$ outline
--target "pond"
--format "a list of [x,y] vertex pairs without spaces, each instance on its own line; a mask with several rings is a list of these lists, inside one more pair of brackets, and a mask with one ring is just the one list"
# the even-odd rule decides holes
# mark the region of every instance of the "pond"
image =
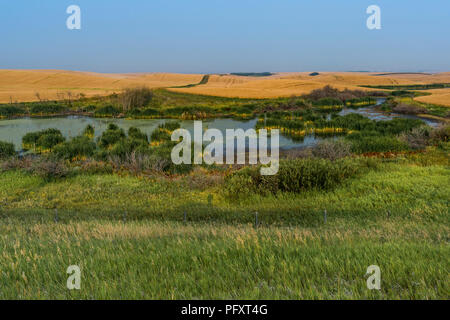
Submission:
[[[160,119],[144,120],[136,119],[91,118],[83,116],[67,116],[69,117],[51,118],[24,118],[0,121],[0,141],[4,141],[11,142],[15,145],[17,150],[21,150],[21,139],[26,133],[51,128],[55,128],[60,130],[67,139],[81,134],[87,125],[92,125],[95,129],[95,133],[96,137],[100,136],[110,123],[116,124],[120,127],[127,131],[131,127],[137,127],[150,136],[153,131],[161,124],[170,120]],[[224,135],[226,129],[234,129],[241,128],[245,130],[255,127],[257,119],[246,121],[241,121],[230,119],[212,119],[203,121],[203,128],[215,128],[221,130]],[[358,113],[376,120],[389,120],[398,117],[412,117],[412,116],[393,114],[388,115],[376,109],[374,105],[369,107],[356,109],[345,109],[340,112],[341,115],[352,113]],[[302,148],[314,145],[322,139],[311,135],[305,137],[303,141],[295,141],[288,137],[280,135],[280,149]],[[186,129],[193,133],[193,120],[181,121],[181,127]],[[421,119],[433,127],[436,123],[425,119]],[[379,99],[377,105],[382,103],[384,99]]]
[[404,118],[419,119],[423,121],[428,125],[434,127],[438,126],[439,122],[432,120],[418,117],[413,115],[409,115],[393,113],[388,114],[388,113],[383,112],[377,108],[380,105],[385,102],[386,98],[378,98],[376,104],[369,106],[356,109],[348,108],[343,109],[339,114],[343,116],[351,113],[355,113],[360,114],[370,119],[378,121],[384,121],[391,120],[395,118]]
[[[52,128],[59,129],[66,138],[71,138],[80,135],[88,124],[92,125],[95,129],[95,137],[100,136],[106,129],[109,124],[113,123],[127,131],[131,127],[137,127],[150,136],[153,131],[161,124],[171,120],[159,119],[144,120],[136,119],[91,118],[80,116],[69,116],[60,118],[25,118],[10,120],[4,120],[0,121],[0,141],[12,142],[15,145],[17,150],[21,150],[21,139],[27,133]],[[203,128],[215,128],[221,130],[225,137],[225,129],[236,129],[241,128],[245,130],[256,127],[257,119],[246,121],[240,121],[229,119],[203,120]],[[294,142],[291,138],[285,137],[280,135],[280,148],[284,149],[311,146],[321,140],[309,135],[301,142]],[[180,121],[181,127],[187,129],[193,134],[193,125],[194,121],[189,120]]]

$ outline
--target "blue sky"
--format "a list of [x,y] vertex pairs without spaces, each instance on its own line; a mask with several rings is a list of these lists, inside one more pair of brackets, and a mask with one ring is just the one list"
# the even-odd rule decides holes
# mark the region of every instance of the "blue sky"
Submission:
[[[450,1],[446,0],[313,0],[100,0],[3,0],[0,4],[0,69],[61,69],[103,72],[171,72],[194,73],[317,71],[450,71]],[[66,25],[66,8],[73,3],[81,7],[82,30],[67,30]],[[381,6],[382,30],[368,30],[366,8],[373,4]]]

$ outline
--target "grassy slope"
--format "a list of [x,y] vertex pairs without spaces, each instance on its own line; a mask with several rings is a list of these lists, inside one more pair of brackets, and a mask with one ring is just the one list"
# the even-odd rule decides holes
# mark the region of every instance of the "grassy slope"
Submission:
[[[15,172],[0,174],[0,201],[4,204],[0,222],[0,284],[0,298],[312,298],[449,298],[448,197],[450,193],[448,165],[419,166],[410,162],[388,163],[364,176],[350,181],[333,191],[263,198],[255,196],[240,204],[229,203],[218,195],[215,187],[196,192],[189,187],[189,181],[166,181],[153,182],[133,177],[103,176],[79,176],[60,182],[46,183],[39,178]],[[67,276],[64,271],[70,264],[79,264],[83,270],[82,291],[70,293],[65,287]],[[366,290],[364,273],[370,264],[380,265],[382,273],[382,290],[377,292]],[[255,231],[251,224],[256,210],[263,225]],[[186,209],[190,221],[185,225],[180,222]],[[323,224],[322,213],[325,207],[328,211],[328,223]],[[207,194],[215,194],[211,208],[207,203]],[[54,210],[58,206],[59,223],[54,223]],[[121,221],[124,209],[128,211],[126,222]],[[386,214],[388,209],[392,211],[389,219]]]

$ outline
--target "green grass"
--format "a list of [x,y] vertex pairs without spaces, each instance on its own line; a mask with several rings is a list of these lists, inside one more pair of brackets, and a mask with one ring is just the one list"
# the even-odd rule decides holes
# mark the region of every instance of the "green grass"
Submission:
[[[173,181],[162,178],[157,180],[127,176],[111,175],[80,175],[59,181],[48,183],[41,178],[18,172],[1,173],[0,202],[4,203],[3,210],[11,211],[15,213],[48,210],[52,215],[53,209],[58,208],[61,216],[67,215],[69,219],[76,212],[73,218],[85,216],[91,218],[111,218],[116,213],[120,219],[124,210],[128,212],[129,219],[151,219],[181,221],[186,210],[190,221],[210,221],[232,223],[251,223],[257,210],[263,223],[273,224],[315,225],[320,222],[323,210],[327,209],[330,220],[345,217],[371,219],[386,215],[387,210],[391,210],[393,215],[405,218],[416,216],[426,219],[446,219],[450,189],[448,184],[449,168],[442,166],[430,166],[424,167],[413,165],[387,164],[382,168],[368,173],[356,179],[352,179],[330,191],[312,191],[299,194],[281,193],[266,197],[251,195],[238,203],[227,200],[220,191],[221,186],[196,190],[188,177]],[[212,204],[208,203],[208,195],[213,195]]]
[[[207,184],[205,173],[174,179],[111,175],[79,175],[59,181],[47,182],[38,177],[16,171],[0,173],[0,298],[7,299],[89,299],[146,298],[177,299],[216,298],[227,299],[448,299],[450,290],[449,275],[449,233],[448,202],[450,193],[448,163],[419,161],[412,157],[391,160],[361,176],[347,181],[333,190],[295,194],[283,193],[266,197],[252,195],[240,202],[232,202],[221,196],[221,182]],[[366,289],[366,268],[373,263],[381,268],[382,288],[379,292]],[[81,291],[66,290],[67,267],[74,264],[82,268]],[[257,210],[260,224],[257,229],[252,225]],[[323,219],[324,208],[328,214],[327,224]],[[55,223],[55,208],[58,208],[58,219]],[[187,215],[187,223],[183,223],[184,211]],[[208,195],[214,195],[209,204]]]
[[[133,222],[127,223],[94,221],[71,224],[41,223],[30,225],[11,223],[1,226],[0,245],[2,249],[0,298],[100,299],[123,298],[146,299],[330,299],[448,298],[448,246],[438,239],[446,234],[438,229],[433,235],[418,227],[404,226],[399,232],[392,223],[367,225],[363,232],[331,225],[319,228],[261,228],[256,230],[248,225],[232,226],[201,224],[184,225],[175,223],[145,222]],[[373,263],[381,267],[382,291],[371,291],[366,288],[366,268]],[[66,268],[74,264],[79,265],[82,271],[81,291],[66,290]]]

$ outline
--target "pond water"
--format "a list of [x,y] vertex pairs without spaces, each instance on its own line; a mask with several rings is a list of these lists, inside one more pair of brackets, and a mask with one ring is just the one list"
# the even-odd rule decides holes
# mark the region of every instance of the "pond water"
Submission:
[[[161,124],[171,120],[159,119],[144,120],[136,119],[91,118],[80,116],[69,116],[58,118],[24,118],[0,121],[0,141],[6,141],[14,144],[17,150],[21,150],[21,139],[26,133],[38,131],[50,128],[54,128],[59,129],[66,138],[71,138],[80,135],[88,124],[92,125],[95,129],[95,137],[99,137],[106,129],[109,124],[113,123],[127,131],[131,127],[137,127],[150,136],[153,131]],[[221,130],[224,135],[226,129],[234,129],[241,128],[245,130],[255,127],[257,119],[246,121],[240,121],[229,119],[215,119],[211,120],[203,120],[203,128],[215,128]],[[290,138],[280,136],[280,148],[285,148],[304,147],[314,145],[319,140],[312,136],[307,137],[301,142],[295,142]],[[193,136],[193,120],[181,121],[181,127],[189,130]]]
[[[0,121],[0,140],[14,143],[17,150],[21,150],[21,139],[26,133],[51,128],[55,128],[60,130],[67,139],[81,134],[85,127],[89,124],[95,128],[95,133],[96,137],[100,136],[110,123],[116,124],[120,127],[127,131],[132,126],[139,128],[150,136],[153,131],[162,123],[169,120],[161,119],[144,120],[136,119],[91,118],[82,116],[67,116],[69,117],[51,118],[24,118]],[[224,135],[226,129],[234,129],[241,128],[245,130],[255,127],[257,120],[241,121],[230,119],[203,120],[203,128],[215,128],[221,130]],[[358,113],[376,120],[389,120],[398,117],[412,117],[394,114],[388,115],[374,109],[374,106],[364,108],[356,109],[345,109],[339,113],[343,115],[350,113]],[[303,141],[295,141],[291,138],[280,135],[280,149],[302,148],[314,145],[322,139],[312,136],[306,136]],[[187,129],[193,134],[193,120],[181,121],[181,127]],[[430,125],[435,125],[436,123],[422,119]],[[382,103],[384,99],[379,99],[377,105]]]
[[423,121],[427,124],[433,127],[437,127],[439,123],[436,121],[424,118],[420,118],[413,115],[409,115],[393,113],[388,114],[383,112],[376,107],[380,105],[385,102],[386,99],[382,98],[378,98],[376,103],[377,104],[357,109],[347,108],[343,109],[338,115],[345,115],[353,113],[360,114],[370,119],[380,121],[384,121],[391,120],[395,118],[404,118],[419,119]]

